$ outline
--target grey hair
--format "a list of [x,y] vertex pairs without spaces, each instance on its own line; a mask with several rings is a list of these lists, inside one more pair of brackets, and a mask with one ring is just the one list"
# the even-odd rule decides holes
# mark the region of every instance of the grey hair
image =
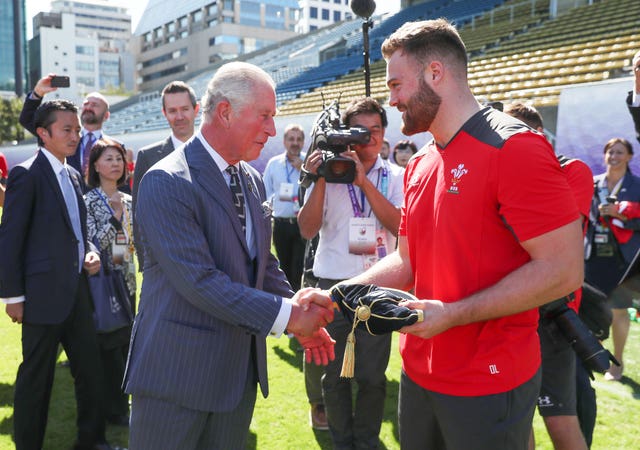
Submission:
[[220,102],[225,100],[229,102],[232,107],[240,109],[249,104],[254,100],[254,88],[260,82],[264,82],[268,84],[275,90],[275,83],[269,74],[255,65],[244,62],[232,62],[224,65],[218,69],[208,84],[207,89],[201,100],[201,104],[205,122],[211,113]]

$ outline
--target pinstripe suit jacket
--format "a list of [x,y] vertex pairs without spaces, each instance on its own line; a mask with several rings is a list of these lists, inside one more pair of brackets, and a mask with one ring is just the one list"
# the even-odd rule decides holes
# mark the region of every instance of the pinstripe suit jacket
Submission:
[[237,406],[244,391],[253,336],[255,340],[259,382],[264,396],[268,394],[265,341],[277,316],[284,295],[292,296],[291,288],[270,249],[271,230],[270,217],[264,214],[261,206],[265,199],[265,190],[259,173],[246,163],[241,162],[241,176],[247,204],[251,214],[257,252],[256,261],[251,259],[229,189],[218,167],[197,138],[190,141],[156,164],[145,176],[140,185],[136,216],[141,231],[146,258],[140,306],[134,325],[125,381],[125,392],[162,399],[196,410],[218,412],[231,410]]

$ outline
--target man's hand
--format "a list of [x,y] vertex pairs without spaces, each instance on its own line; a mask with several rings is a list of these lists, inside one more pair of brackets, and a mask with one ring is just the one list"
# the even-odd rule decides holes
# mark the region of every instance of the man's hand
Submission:
[[6,304],[6,313],[12,320],[15,323],[21,324],[23,322],[24,306],[24,302],[20,302],[18,303]]
[[413,310],[422,310],[424,314],[424,320],[402,328],[398,331],[408,334],[412,334],[421,338],[426,339],[430,338],[445,331],[455,325],[452,321],[451,315],[448,310],[448,305],[438,300],[419,300],[415,301],[405,301],[398,304]]
[[306,363],[310,363],[312,361],[317,365],[321,365],[326,366],[331,361],[335,360],[335,354],[334,350],[335,340],[333,340],[325,328],[321,328],[308,338],[300,335],[295,335],[298,340],[304,349]]
[[57,74],[53,73],[49,73],[48,75],[40,79],[37,83],[33,90],[34,93],[42,99],[46,94],[57,90],[59,88],[51,86],[51,79]]
[[366,171],[355,150],[350,150],[343,152],[339,155],[354,161],[356,171],[353,183],[353,185],[357,186],[361,188],[363,184],[368,180],[366,175]]
[[315,303],[317,305],[329,309],[333,309],[333,304],[329,292],[316,288],[307,287],[299,290],[294,296],[292,300],[303,308],[303,311],[306,311],[311,303]]
[[327,324],[333,320],[334,314],[332,307],[332,302],[327,292],[316,288],[303,288],[294,295],[291,313],[287,326],[287,330],[297,335],[307,337],[312,335]]
[[321,164],[323,160],[322,157],[322,152],[316,148],[309,156],[306,160],[303,167],[306,171],[314,175],[318,175],[318,169]]
[[99,256],[96,252],[90,251],[85,255],[85,259],[83,267],[89,275],[94,275],[99,271],[101,262]]

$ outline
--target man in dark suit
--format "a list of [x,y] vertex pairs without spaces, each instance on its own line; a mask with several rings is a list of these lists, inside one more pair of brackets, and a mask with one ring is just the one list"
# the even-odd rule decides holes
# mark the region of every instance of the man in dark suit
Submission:
[[[161,97],[162,101],[162,111],[172,131],[170,136],[163,140],[141,148],[137,154],[132,189],[133,213],[135,216],[135,211],[140,181],[149,168],[166,156],[193,136],[195,123],[199,108],[195,92],[190,86],[181,81],[172,81],[164,87]],[[143,271],[144,257],[140,243],[139,230],[134,220],[134,241],[139,262],[138,267],[139,271]]]
[[109,448],[105,441],[101,363],[92,316],[86,272],[90,274],[97,272],[100,262],[98,254],[91,250],[87,238],[85,206],[80,189],[80,174],[64,161],[75,152],[79,137],[80,125],[75,104],[62,100],[43,103],[35,113],[34,124],[40,148],[34,157],[17,166],[10,172],[0,232],[0,297],[6,305],[6,312],[13,321],[22,324],[22,346],[23,360],[17,374],[14,404],[14,437],[17,449],[42,449],[58,347],[61,343],[69,358],[75,385],[78,419],[77,449]]
[[266,336],[279,336],[286,330],[297,335],[305,348],[325,364],[332,358],[333,342],[322,327],[333,319],[329,301],[317,289],[307,288],[294,295],[271,250],[271,223],[264,185],[258,172],[245,162],[258,157],[266,141],[276,133],[273,116],[276,112],[274,82],[264,71],[250,64],[235,62],[220,67],[210,82],[202,102],[204,124],[195,137],[153,166],[141,180],[137,213],[146,258],[141,300],[134,325],[124,390],[132,395],[130,449],[245,449],[259,382],[264,397],[268,394],[266,358]]
[[[103,123],[107,121],[110,115],[108,102],[104,96],[98,92],[92,92],[87,95],[84,100],[80,117],[82,127],[81,136],[75,152],[67,158],[67,163],[82,174],[82,180],[83,191],[86,190],[85,182],[90,149],[97,140],[103,137],[112,139],[102,132]],[[38,81],[33,90],[27,94],[19,119],[19,123],[32,134],[36,135],[36,129],[34,119],[36,110],[42,102],[44,97],[47,93],[56,91],[57,87],[51,87],[51,80],[56,74],[49,74]],[[128,193],[128,184],[124,184],[122,190]]]

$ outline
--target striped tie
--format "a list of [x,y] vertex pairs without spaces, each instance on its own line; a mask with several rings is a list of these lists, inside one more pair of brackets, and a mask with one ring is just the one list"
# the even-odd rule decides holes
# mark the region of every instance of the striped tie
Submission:
[[88,173],[88,168],[90,156],[90,152],[92,147],[95,142],[95,138],[92,132],[87,133],[85,143],[83,147],[82,156],[82,172],[85,178],[87,177]]
[[226,170],[230,175],[230,187],[234,203],[239,219],[241,223],[243,232],[247,231],[246,230],[246,221],[245,206],[244,195],[242,191],[238,170],[235,166],[231,165],[226,168]]

